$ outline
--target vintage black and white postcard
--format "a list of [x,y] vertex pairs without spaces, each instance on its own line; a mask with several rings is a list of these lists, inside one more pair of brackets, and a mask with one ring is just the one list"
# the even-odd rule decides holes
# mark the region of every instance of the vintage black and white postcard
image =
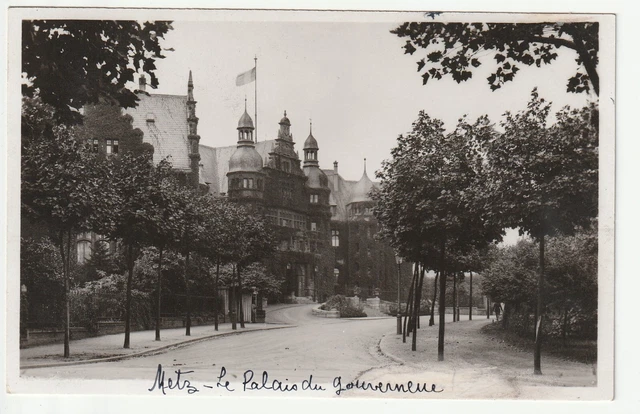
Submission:
[[280,398],[351,400],[371,404],[393,400],[609,400],[613,398],[613,339],[615,16],[610,14],[565,14],[217,9],[12,8],[8,11],[8,164],[7,391],[12,394],[115,395],[226,401],[260,397],[267,405]]

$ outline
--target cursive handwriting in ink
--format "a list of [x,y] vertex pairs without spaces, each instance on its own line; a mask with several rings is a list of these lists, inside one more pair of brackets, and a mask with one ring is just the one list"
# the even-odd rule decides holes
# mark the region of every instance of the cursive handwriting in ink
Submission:
[[304,380],[303,379],[301,388],[302,390],[321,391],[325,391],[326,389],[320,385],[316,384],[313,384],[313,375],[309,375],[309,380]]
[[176,376],[175,382],[171,377],[167,379],[165,385],[165,372],[160,363],[158,367],[153,385],[147,390],[151,392],[157,388],[162,391],[163,395],[166,395],[165,387],[170,390],[175,389],[182,390],[186,389],[189,395],[200,391],[194,386],[193,386],[189,380],[181,378],[180,376],[195,372],[193,371],[181,371],[179,368],[176,372],[175,370]]
[[360,389],[366,391],[373,391],[383,393],[391,392],[408,393],[414,394],[417,393],[439,393],[444,391],[444,389],[438,390],[435,384],[419,383],[414,383],[413,381],[409,381],[405,384],[399,384],[383,383],[381,382],[374,384],[364,381],[358,380],[347,383],[343,385],[342,382],[342,378],[339,376],[334,378],[333,383],[336,395],[340,396],[342,392],[354,389]]
[[230,382],[227,380],[224,381],[224,384],[222,381],[225,376],[227,372],[225,367],[223,366],[221,369],[220,374],[217,378],[217,385],[216,383],[217,388],[223,388],[228,391],[232,392],[236,390],[232,388],[230,388]]
[[[243,375],[243,391],[254,390],[268,390],[284,392],[298,391],[298,384],[294,383],[287,383],[277,379],[269,380],[269,375],[267,371],[263,371],[260,382],[253,381],[254,373],[252,370],[246,370]],[[312,383],[312,376],[310,376],[308,381],[304,380],[300,387],[304,390],[321,391],[326,390],[322,387]],[[288,378],[284,380],[288,382]]]

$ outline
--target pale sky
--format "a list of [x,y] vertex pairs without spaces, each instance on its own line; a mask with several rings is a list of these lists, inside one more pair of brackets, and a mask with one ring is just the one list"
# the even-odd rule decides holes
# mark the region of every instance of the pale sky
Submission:
[[[383,159],[387,159],[398,135],[409,131],[420,110],[444,121],[448,129],[453,128],[460,116],[467,114],[473,118],[486,113],[496,122],[506,110],[524,108],[534,86],[538,86],[541,96],[553,101],[555,111],[564,105],[582,106],[589,97],[585,94],[567,94],[566,81],[576,68],[573,52],[561,53],[557,63],[541,68],[522,68],[515,81],[492,93],[485,80],[492,68],[487,64],[480,67],[471,81],[459,84],[449,79],[422,85],[422,77],[416,72],[419,49],[414,56],[404,55],[403,40],[388,32],[398,25],[392,22],[227,22],[196,22],[176,21],[164,45],[176,49],[156,64],[160,85],[156,93],[185,94],[189,69],[193,71],[201,143],[210,146],[235,145],[237,122],[242,113],[246,94],[249,114],[254,115],[254,84],[235,87],[235,76],[253,67],[255,54],[258,58],[258,140],[274,139],[284,110],[290,118],[296,148],[302,155],[302,145],[309,133],[309,119],[313,118],[313,133],[320,146],[319,159],[322,168],[332,168],[334,161],[338,161],[340,174],[346,179],[357,180],[362,176],[363,159],[367,157],[367,171],[372,179]],[[492,54],[483,59],[491,62]]]
[[[250,116],[254,117],[254,83],[239,87],[235,86],[235,76],[254,67],[254,56],[258,56],[258,137],[260,141],[275,138],[284,109],[290,119],[296,148],[302,156],[302,146],[309,133],[309,120],[313,119],[313,134],[320,146],[319,159],[321,168],[333,168],[333,161],[339,161],[339,173],[347,180],[357,180],[362,176],[365,157],[369,176],[373,179],[383,160],[388,158],[398,135],[408,133],[420,110],[425,110],[430,116],[443,120],[447,129],[454,128],[459,118],[466,114],[473,119],[487,113],[496,124],[505,111],[524,109],[533,88],[537,86],[541,96],[553,102],[553,113],[566,105],[577,107],[596,99],[595,95],[566,93],[566,81],[576,71],[575,53],[568,50],[559,52],[559,57],[553,64],[539,68],[522,66],[514,81],[492,93],[486,79],[494,68],[492,51],[479,55],[483,65],[474,71],[472,80],[459,84],[449,78],[423,85],[416,62],[420,57],[421,49],[412,56],[404,54],[404,40],[388,32],[404,20],[423,19],[421,14],[395,14],[373,22],[359,21],[331,21],[331,15],[324,13],[325,21],[264,21],[174,21],[174,30],[167,34],[164,46],[175,50],[166,52],[166,59],[157,62],[160,84],[155,93],[185,94],[189,69],[193,72],[201,144],[212,146],[235,146],[237,121],[243,113],[245,95]],[[503,242],[513,244],[519,237],[516,230],[509,230]]]

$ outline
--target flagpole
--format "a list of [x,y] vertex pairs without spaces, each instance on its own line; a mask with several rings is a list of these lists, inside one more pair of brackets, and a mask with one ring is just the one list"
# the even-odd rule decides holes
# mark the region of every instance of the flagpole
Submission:
[[257,55],[254,55],[254,59],[255,79],[254,106],[255,128],[255,141],[257,144],[258,140],[258,127],[257,106]]

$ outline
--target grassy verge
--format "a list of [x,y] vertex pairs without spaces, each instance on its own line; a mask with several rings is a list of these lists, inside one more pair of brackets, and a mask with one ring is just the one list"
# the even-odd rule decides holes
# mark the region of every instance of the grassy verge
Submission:
[[[586,340],[570,338],[566,340],[566,345],[560,338],[543,338],[542,349],[543,354],[551,355],[568,360],[586,363],[597,363],[597,341],[593,340]],[[492,323],[483,327],[480,331],[484,334],[493,336],[510,344],[515,347],[533,352],[534,344],[534,339],[517,335],[517,334],[503,329],[501,323]]]

